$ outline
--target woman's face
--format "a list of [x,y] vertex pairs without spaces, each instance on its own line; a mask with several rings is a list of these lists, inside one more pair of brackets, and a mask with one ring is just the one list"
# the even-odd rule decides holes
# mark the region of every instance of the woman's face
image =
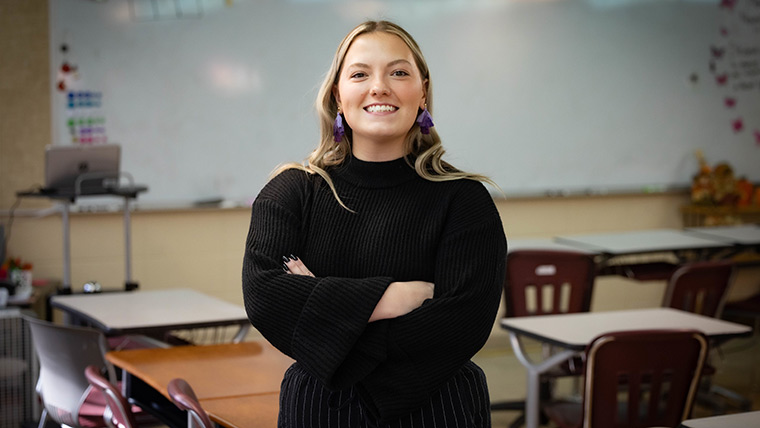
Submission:
[[333,88],[333,93],[344,115],[346,121],[353,131],[353,153],[360,159],[377,161],[394,159],[404,155],[404,140],[415,121],[419,109],[425,106],[425,84],[414,60],[411,50],[398,36],[382,32],[375,32],[361,35],[355,38],[345,56],[337,85]]

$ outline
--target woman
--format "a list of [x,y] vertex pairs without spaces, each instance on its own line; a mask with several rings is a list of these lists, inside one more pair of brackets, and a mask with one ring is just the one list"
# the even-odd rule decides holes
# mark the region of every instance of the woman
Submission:
[[507,245],[498,212],[482,183],[487,178],[459,171],[441,160],[443,150],[429,114],[432,104],[431,78],[419,48],[408,33],[393,23],[382,21],[363,23],[350,32],[340,44],[319,94],[317,106],[321,121],[321,143],[304,165],[287,165],[266,185],[254,202],[243,267],[243,287],[246,309],[253,325],[276,347],[297,361],[286,373],[281,388],[279,427],[490,427],[489,399],[484,373],[470,360],[488,338],[499,304]]

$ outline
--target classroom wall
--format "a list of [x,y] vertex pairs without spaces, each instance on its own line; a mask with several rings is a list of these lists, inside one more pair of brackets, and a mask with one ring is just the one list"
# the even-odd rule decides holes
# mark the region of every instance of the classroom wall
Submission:
[[[132,276],[144,290],[186,287],[210,293],[230,302],[241,302],[241,270],[243,249],[250,215],[248,208],[230,209],[184,209],[135,211],[132,216]],[[0,211],[9,209],[15,200],[15,192],[41,180],[43,151],[50,138],[50,100],[48,72],[47,0],[1,0],[0,5],[0,108]],[[598,196],[510,199],[497,202],[508,238],[533,237],[549,237],[564,234],[635,230],[652,228],[681,227],[679,207],[689,201],[686,193],[667,193],[620,196]],[[124,249],[123,220],[120,212],[110,213],[76,213],[71,218],[72,281],[74,289],[80,289],[84,282],[95,280],[108,288],[122,288],[124,279]],[[24,199],[18,209],[9,244],[9,253],[34,263],[34,275],[39,278],[62,279],[62,241],[60,216],[30,217],[34,209],[50,205],[47,201]],[[592,305],[595,311],[659,305],[664,285],[660,282],[635,283],[621,278],[599,278]],[[731,295],[735,298],[760,290],[760,271],[755,268],[743,270]],[[7,225],[8,216],[0,216],[0,221]],[[493,334],[500,335],[498,327]]]
[[[51,142],[51,106],[49,84],[49,63],[48,0],[1,0],[0,5],[0,209],[8,209],[15,200],[15,192],[42,183],[44,146]],[[29,202],[35,206],[48,205],[45,201]]]
[[[137,211],[132,214],[132,275],[143,290],[185,287],[202,291],[234,303],[242,303],[241,278],[242,258],[250,214],[248,209],[206,209],[151,211]],[[688,201],[688,196],[680,194],[658,195],[587,197],[544,199],[501,200],[497,203],[508,239],[526,237],[549,237],[561,234],[587,233],[658,228],[680,228],[679,207]],[[71,216],[72,285],[79,291],[85,282],[95,280],[107,288],[121,288],[125,279],[123,221],[122,214],[117,213],[78,213]],[[62,278],[62,243],[60,218],[53,216],[42,218],[18,217],[14,223],[10,251],[34,262],[34,275],[44,278]],[[599,311],[659,306],[666,285],[661,281],[638,282],[617,277],[601,277],[597,281],[591,310]],[[760,268],[742,269],[731,294],[731,300],[760,291]],[[494,327],[493,341],[504,346],[504,332]]]

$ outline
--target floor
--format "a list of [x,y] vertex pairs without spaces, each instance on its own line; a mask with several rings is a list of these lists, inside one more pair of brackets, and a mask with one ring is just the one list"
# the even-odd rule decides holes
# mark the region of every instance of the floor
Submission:
[[[735,339],[725,343],[718,350],[714,351],[711,358],[718,370],[715,376],[714,383],[740,393],[752,400],[754,410],[760,410],[760,333],[751,337]],[[503,347],[492,339],[473,359],[486,372],[492,402],[500,401],[519,400],[524,398],[526,378],[524,369],[514,355],[505,336]],[[493,428],[507,427],[521,413],[509,411],[496,411],[491,414]],[[558,382],[556,394],[572,396],[574,389],[572,380],[566,379]],[[693,410],[693,417],[704,417],[714,415],[710,409],[696,404]],[[527,347],[535,355],[540,355],[540,345],[534,344]],[[729,412],[737,412],[739,409],[730,409]],[[552,423],[545,427],[556,427]]]

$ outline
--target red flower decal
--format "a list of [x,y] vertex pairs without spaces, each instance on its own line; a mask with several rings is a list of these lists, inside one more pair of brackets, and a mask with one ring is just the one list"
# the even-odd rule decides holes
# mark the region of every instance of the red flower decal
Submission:
[[743,120],[742,118],[738,118],[732,122],[732,127],[735,133],[736,132],[741,132],[743,129]]

